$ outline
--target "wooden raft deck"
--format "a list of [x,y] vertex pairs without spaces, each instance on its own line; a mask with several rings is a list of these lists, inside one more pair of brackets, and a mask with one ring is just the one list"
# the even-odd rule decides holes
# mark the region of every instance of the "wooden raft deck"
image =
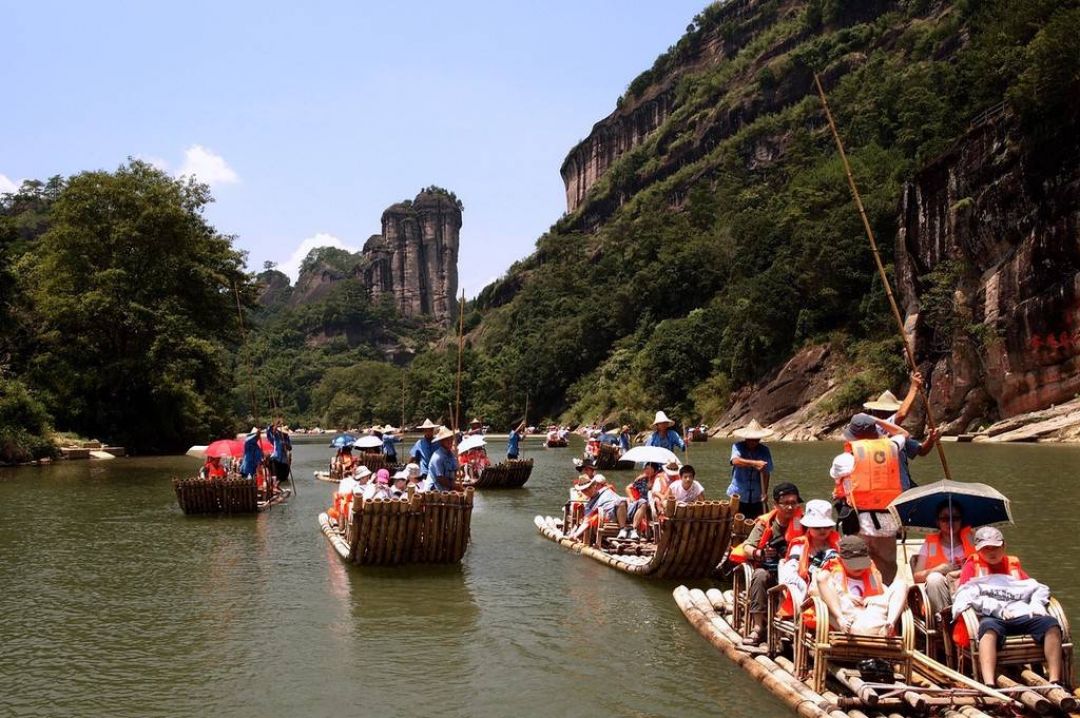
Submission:
[[343,560],[363,565],[393,566],[414,563],[457,563],[461,561],[469,544],[473,493],[471,486],[462,492],[438,492],[416,493],[410,498],[364,501],[359,497],[355,498],[344,532],[324,511],[319,517],[321,530]]
[[731,540],[732,509],[737,510],[738,504],[725,501],[704,501],[687,504],[677,504],[671,517],[661,524],[660,536],[658,542],[618,542],[617,549],[602,550],[576,539],[571,539],[563,533],[562,520],[551,517],[536,516],[534,522],[541,535],[574,552],[584,555],[630,574],[662,579],[697,579],[711,577],[725,557]]
[[[713,589],[706,591],[679,586],[673,593],[675,601],[691,625],[708,641],[803,718],[898,718],[902,716],[941,716],[945,718],[989,718],[1010,716],[1065,715],[1058,704],[1043,700],[1029,706],[1031,696],[1021,696],[1025,703],[1016,700],[1017,692],[1007,695],[981,685],[974,691],[974,682],[918,651],[913,652],[914,664],[910,683],[884,688],[876,684],[861,683],[857,671],[837,672],[821,693],[815,692],[808,682],[796,678],[793,662],[784,655],[769,656],[762,648],[747,648],[742,645],[742,636],[731,625],[731,593]],[[850,685],[860,686],[859,692],[851,691]]]
[[510,460],[491,465],[485,468],[477,479],[467,482],[463,485],[479,489],[506,489],[521,488],[530,478],[533,467],[533,459],[526,460]]
[[183,513],[190,515],[207,514],[221,514],[228,515],[254,513],[268,509],[287,500],[292,492],[289,488],[284,489],[269,501],[261,500],[259,491],[254,480],[241,478],[213,479],[191,478],[173,478],[173,485],[178,503]]

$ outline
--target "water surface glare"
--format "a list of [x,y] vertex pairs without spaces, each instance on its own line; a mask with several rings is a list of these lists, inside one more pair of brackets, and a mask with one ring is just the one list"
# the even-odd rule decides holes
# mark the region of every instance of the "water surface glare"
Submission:
[[[787,709],[697,635],[679,612],[670,594],[676,583],[637,579],[561,549],[536,534],[533,515],[558,513],[573,473],[569,460],[583,449],[579,439],[560,451],[525,445],[537,465],[525,490],[478,493],[473,518],[473,540],[462,566],[367,569],[343,565],[318,529],[316,516],[329,502],[332,486],[311,479],[331,453],[322,442],[296,444],[294,469],[300,494],[287,505],[251,518],[184,517],[176,505],[169,478],[196,470],[198,461],[184,457],[60,463],[44,468],[0,469],[0,716],[270,716],[416,715],[465,716],[713,716],[788,715]],[[953,445],[946,446],[955,479],[988,482],[1011,496],[1016,523],[1005,535],[1032,575],[1049,584],[1074,619],[1080,607],[1075,510],[1080,447]],[[839,444],[772,444],[777,477],[798,483],[805,498],[826,496],[829,464]],[[721,496],[728,482],[729,442],[692,445],[689,457],[710,497]],[[913,475],[922,484],[941,477],[935,453],[913,462]],[[621,487],[633,477],[625,472],[606,472]],[[493,440],[491,454],[503,452],[505,443]]]

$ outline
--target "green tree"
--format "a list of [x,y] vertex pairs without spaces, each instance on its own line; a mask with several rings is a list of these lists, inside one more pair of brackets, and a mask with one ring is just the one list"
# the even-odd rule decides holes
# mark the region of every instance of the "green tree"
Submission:
[[37,339],[28,373],[35,385],[43,388],[59,424],[74,431],[124,443],[137,450],[172,450],[221,431],[229,424],[230,357],[227,350],[235,346],[237,332],[234,288],[246,297],[250,292],[241,254],[203,218],[202,211],[211,198],[208,187],[190,180],[176,180],[142,161],[131,160],[114,172],[86,172],[72,177],[53,202],[49,227],[27,257],[24,289],[31,302]]

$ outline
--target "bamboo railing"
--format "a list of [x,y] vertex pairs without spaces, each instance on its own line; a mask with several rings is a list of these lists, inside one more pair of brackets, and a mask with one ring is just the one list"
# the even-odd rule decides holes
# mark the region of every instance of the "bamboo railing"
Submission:
[[259,495],[255,480],[239,478],[214,479],[192,478],[173,478],[173,486],[179,506],[185,514],[228,514],[253,513],[259,510]]
[[533,459],[526,460],[510,460],[487,466],[475,480],[464,485],[479,489],[521,488],[530,478],[533,467]]
[[319,516],[321,529],[342,558],[360,565],[392,566],[413,563],[456,563],[461,561],[469,543],[474,490],[470,487],[461,492],[439,492],[413,493],[410,498],[365,500],[355,496],[344,531],[324,513]]
[[552,517],[535,516],[534,523],[541,534],[564,547],[631,574],[663,579],[674,578],[691,579],[708,577],[713,575],[726,554],[730,545],[733,515],[738,509],[738,497],[725,501],[702,501],[686,504],[671,503],[665,519],[659,524],[659,537],[655,544],[644,542],[632,543],[628,551],[620,545],[620,552],[608,552],[569,537],[563,532],[561,521]]

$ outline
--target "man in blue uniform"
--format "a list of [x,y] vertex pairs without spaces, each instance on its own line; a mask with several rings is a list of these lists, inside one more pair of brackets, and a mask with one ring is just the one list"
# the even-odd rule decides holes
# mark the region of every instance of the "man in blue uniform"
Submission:
[[647,446],[655,446],[664,448],[673,451],[678,448],[685,452],[686,448],[685,443],[678,433],[671,428],[674,422],[662,411],[657,411],[653,425],[655,429],[644,444]]
[[521,424],[511,430],[508,440],[507,455],[507,460],[515,460],[519,458],[520,448],[520,442],[524,435],[525,425],[524,420]]
[[429,462],[436,448],[433,438],[435,430],[439,427],[428,419],[426,419],[418,428],[424,432],[423,436],[414,444],[410,451],[410,456],[420,467],[422,475],[427,475]]
[[443,427],[434,435],[433,439],[437,446],[428,464],[428,482],[431,491],[453,491],[458,465],[452,449],[454,434],[450,429]]

